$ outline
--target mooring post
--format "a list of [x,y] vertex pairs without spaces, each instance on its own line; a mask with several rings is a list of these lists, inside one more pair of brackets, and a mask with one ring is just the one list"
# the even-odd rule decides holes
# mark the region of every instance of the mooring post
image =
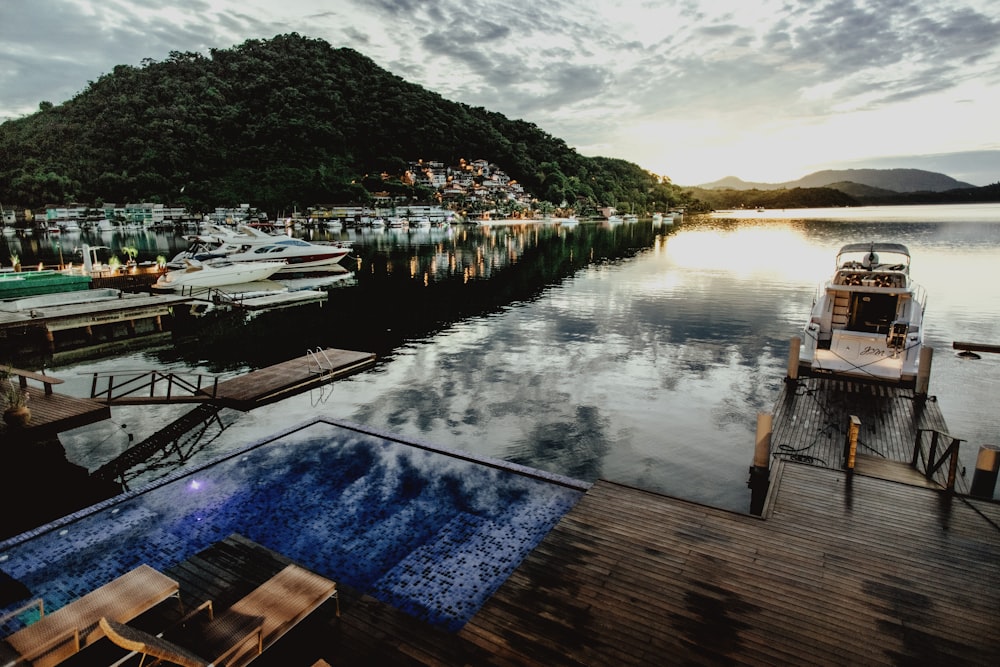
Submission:
[[747,486],[751,489],[751,514],[761,515],[769,484],[769,473],[770,447],[772,427],[772,414],[767,412],[759,412],[757,418],[757,425],[753,464],[750,468],[750,475]]
[[926,399],[928,392],[933,354],[933,348],[926,346],[921,349],[918,369],[915,387],[915,393],[918,399],[922,400]]
[[793,381],[798,379],[799,367],[799,359],[801,343],[801,338],[797,336],[793,336],[790,341],[790,346],[789,350],[786,380]]
[[970,490],[970,495],[983,498],[992,498],[993,496],[1000,469],[1000,447],[993,445],[984,445],[979,448],[975,472]]
[[855,465],[858,435],[860,428],[860,418],[851,414],[848,428],[847,437],[845,442],[844,461],[845,468],[850,472],[853,472]]

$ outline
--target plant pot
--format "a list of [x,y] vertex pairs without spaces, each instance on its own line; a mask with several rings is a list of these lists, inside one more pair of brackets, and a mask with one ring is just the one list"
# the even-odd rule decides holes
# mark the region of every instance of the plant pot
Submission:
[[24,428],[29,424],[31,416],[31,412],[29,408],[25,406],[16,408],[9,408],[4,411],[3,418],[5,423],[12,427],[19,428]]

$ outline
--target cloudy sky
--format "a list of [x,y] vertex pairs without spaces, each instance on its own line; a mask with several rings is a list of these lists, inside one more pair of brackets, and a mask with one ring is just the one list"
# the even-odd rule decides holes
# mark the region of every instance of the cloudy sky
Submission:
[[451,99],[529,121],[586,155],[623,158],[685,186],[733,175],[749,181],[781,182],[824,168],[913,167],[940,171],[978,186],[1000,181],[1000,6],[996,0],[517,0],[484,3],[467,0],[0,0],[0,121],[34,112],[41,100],[61,104],[118,64],[140,65],[144,59],[163,60],[173,51],[202,51],[292,32],[358,50],[392,73]]

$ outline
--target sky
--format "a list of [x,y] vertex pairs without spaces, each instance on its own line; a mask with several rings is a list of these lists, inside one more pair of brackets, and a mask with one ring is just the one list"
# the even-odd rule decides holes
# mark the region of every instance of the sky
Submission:
[[0,0],[0,122],[35,112],[40,102],[64,103],[119,64],[141,66],[144,59],[166,60],[173,51],[203,53],[292,32],[362,53],[393,74],[449,99],[533,123],[586,156],[620,157],[681,185],[698,185],[732,175],[751,182],[783,183],[824,168],[916,168],[938,171],[977,186],[1000,182],[1000,5],[996,0],[534,0],[485,3],[465,0]]

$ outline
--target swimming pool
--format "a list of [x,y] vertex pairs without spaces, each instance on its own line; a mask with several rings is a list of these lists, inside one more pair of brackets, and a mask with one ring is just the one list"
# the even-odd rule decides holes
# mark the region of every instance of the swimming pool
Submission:
[[[343,422],[318,419],[267,438],[195,470],[177,474],[0,544],[0,570],[29,588],[30,599],[41,597],[50,612],[142,563],[165,570],[235,531],[325,576],[369,594],[434,625],[455,631],[462,626],[583,494],[587,483],[495,460],[472,456]],[[0,609],[0,614],[17,607],[19,602]],[[18,626],[0,628],[4,636]]]

